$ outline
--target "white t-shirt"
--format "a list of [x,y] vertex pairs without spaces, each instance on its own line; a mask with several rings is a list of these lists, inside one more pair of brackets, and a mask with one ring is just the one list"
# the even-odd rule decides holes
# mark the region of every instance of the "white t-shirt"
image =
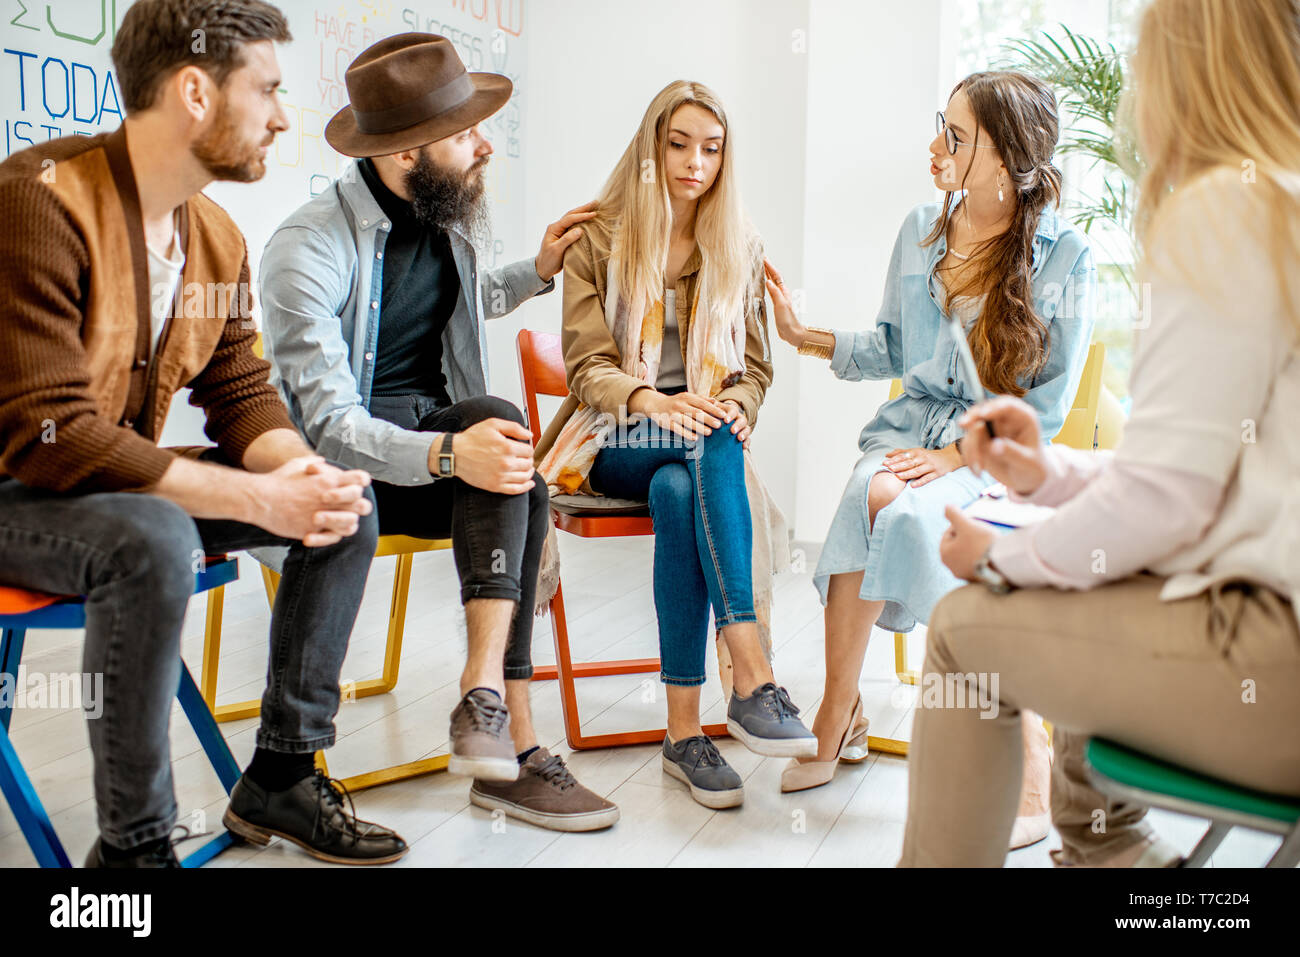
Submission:
[[168,249],[162,254],[146,243],[150,289],[151,338],[150,356],[155,353],[163,326],[170,312],[176,289],[185,261],[184,253],[179,248],[179,231],[174,227]]
[[666,287],[664,299],[664,325],[660,364],[656,382],[657,389],[685,386],[687,382],[683,361],[679,327],[677,320],[675,289]]

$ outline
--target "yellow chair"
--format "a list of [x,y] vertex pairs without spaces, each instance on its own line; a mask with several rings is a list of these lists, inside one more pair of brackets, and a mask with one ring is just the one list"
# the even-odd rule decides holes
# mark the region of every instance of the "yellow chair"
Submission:
[[[397,684],[413,556],[418,553],[452,548],[452,539],[427,540],[400,535],[387,535],[379,537],[375,554],[376,558],[395,556],[397,561],[391,599],[386,650],[382,677],[350,683],[343,688],[345,699],[365,697],[391,691]],[[202,697],[219,723],[260,715],[260,700],[254,699],[232,704],[219,705],[215,702],[224,600],[224,585],[209,592],[202,667],[199,684]],[[444,770],[449,762],[449,755],[437,756],[343,778],[342,782],[351,792]],[[262,564],[261,568],[268,604],[273,607],[280,574]],[[323,752],[317,752],[316,763],[323,770],[328,771]],[[262,356],[262,343],[260,334],[254,344],[256,354]]]
[[[1105,357],[1105,346],[1101,343],[1092,343],[1090,348],[1073,406],[1053,442],[1084,450],[1096,449],[1101,388]],[[901,683],[913,685],[918,684],[919,672],[908,665],[907,634],[895,632],[895,673]],[[907,756],[909,742],[900,739],[868,737],[868,748],[902,756]],[[889,396],[891,400],[902,394],[902,383],[896,378],[892,382]]]
[[[387,535],[379,537],[375,558],[395,556],[397,561],[391,598],[387,641],[382,677],[347,683],[343,689],[345,700],[389,692],[397,685],[413,556],[418,553],[452,548],[452,540],[424,540],[401,535]],[[221,638],[220,620],[223,597],[218,588],[209,596],[208,617],[199,685],[202,696],[219,723],[258,716],[261,702],[257,699],[222,705],[216,704],[216,689]],[[446,769],[448,755],[433,757],[343,779],[343,783],[353,791]],[[266,566],[261,566],[264,585],[269,605],[273,607],[281,575]],[[327,771],[323,754],[318,754],[317,764]]]

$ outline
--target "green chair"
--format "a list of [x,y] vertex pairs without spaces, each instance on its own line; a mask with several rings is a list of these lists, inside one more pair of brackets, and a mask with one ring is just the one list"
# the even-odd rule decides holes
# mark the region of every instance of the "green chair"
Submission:
[[1184,862],[1185,867],[1203,867],[1230,830],[1239,826],[1283,836],[1282,845],[1268,862],[1267,867],[1294,867],[1300,859],[1300,799],[1270,794],[1242,787],[1181,768],[1105,739],[1093,738],[1087,743],[1086,756],[1089,776],[1098,790],[1109,797],[1154,806],[1211,820],[1210,827]]

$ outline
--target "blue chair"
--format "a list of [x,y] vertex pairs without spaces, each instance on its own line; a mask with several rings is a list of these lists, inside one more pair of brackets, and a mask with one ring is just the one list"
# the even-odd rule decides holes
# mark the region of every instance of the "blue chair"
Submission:
[[[85,624],[84,598],[62,598],[19,589],[0,587],[0,676],[14,689],[27,629],[82,629]],[[40,867],[71,867],[70,861],[14,749],[8,733],[13,702],[0,695],[0,787]],[[231,791],[241,772],[184,662],[177,696],[203,748],[227,793]],[[223,556],[207,559],[206,568],[196,574],[195,594],[230,583],[238,577],[237,560]],[[198,868],[235,842],[235,837],[225,830],[183,859],[183,867]]]

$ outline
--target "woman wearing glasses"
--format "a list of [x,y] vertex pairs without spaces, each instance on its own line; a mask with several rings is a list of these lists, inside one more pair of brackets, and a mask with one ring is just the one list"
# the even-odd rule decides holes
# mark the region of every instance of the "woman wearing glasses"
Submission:
[[[859,435],[862,457],[854,468],[829,531],[814,577],[824,608],[826,684],[813,729],[820,743],[817,757],[792,761],[783,774],[782,790],[800,790],[829,782],[839,761],[865,759],[867,733],[858,682],[872,625],[902,633],[925,621],[938,599],[960,583],[939,560],[938,543],[946,524],[944,506],[967,504],[994,480],[963,465],[958,419],[980,394],[960,369],[949,316],[962,323],[984,390],[1023,398],[1040,415],[1042,435],[1055,436],[1072,405],[1092,331],[1096,269],[1086,237],[1056,214],[1062,175],[1051,163],[1058,138],[1057,105],[1051,88],[1035,78],[1015,72],[974,73],[956,86],[930,145],[930,171],[945,200],[918,206],[905,219],[892,252],[881,311],[870,331],[830,331],[805,327],[794,314],[778,273],[768,264],[768,285],[779,335],[803,354],[830,360],[831,370],[842,380],[901,378],[904,393],[883,405]],[[1047,835],[1048,751],[1042,723],[1026,721],[1026,784],[1017,847]]]

